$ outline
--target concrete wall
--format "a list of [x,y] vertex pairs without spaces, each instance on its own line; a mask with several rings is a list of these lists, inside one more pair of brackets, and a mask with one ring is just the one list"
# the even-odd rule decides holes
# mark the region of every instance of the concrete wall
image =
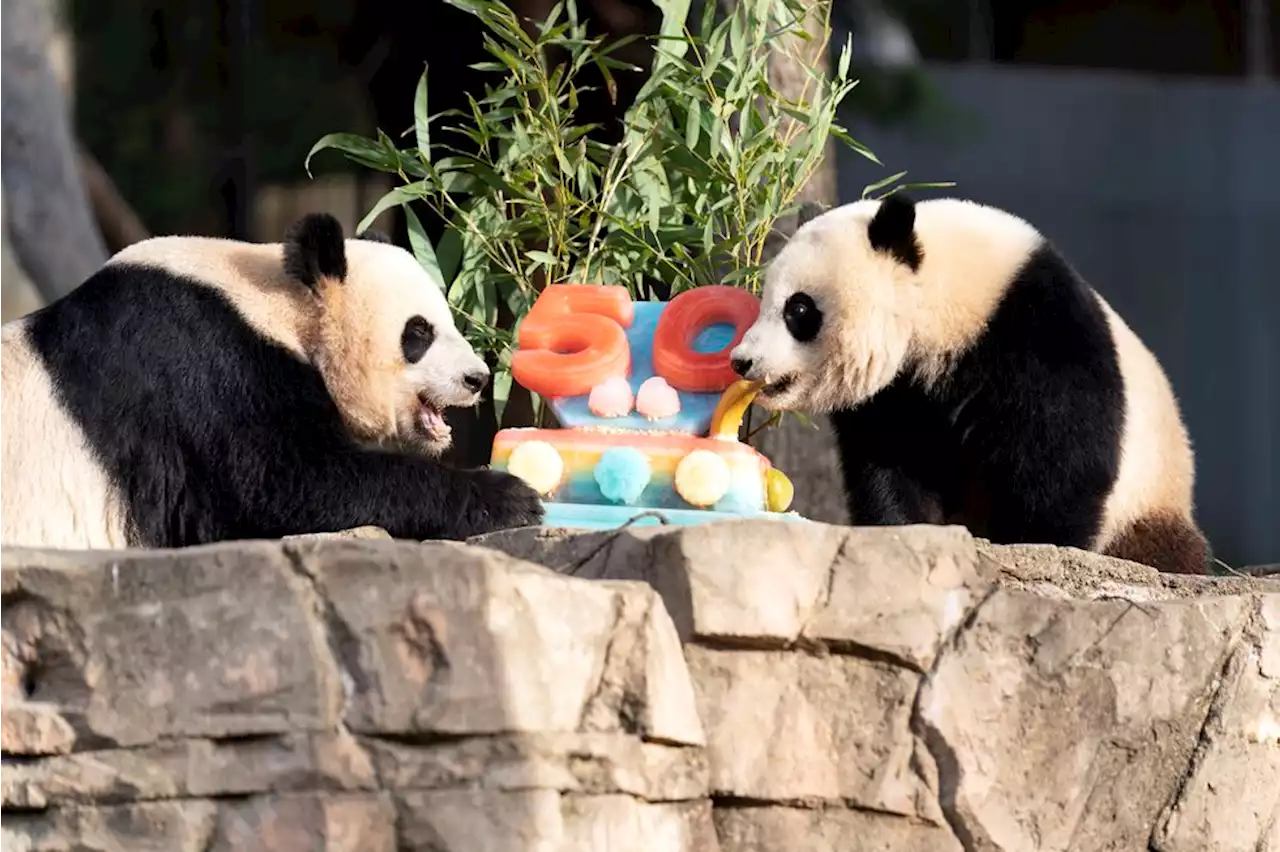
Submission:
[[1220,557],[1231,565],[1272,562],[1280,557],[1280,295],[1280,282],[1268,255],[1280,237],[1280,88],[1090,72],[938,65],[931,71],[955,115],[926,127],[876,129],[847,117],[845,124],[878,155],[888,171],[844,151],[839,166],[841,200],[857,199],[865,183],[906,168],[909,180],[950,180],[958,183],[951,193],[1009,208],[1038,225],[1108,299],[1163,361],[1182,403],[1198,458],[1197,512]]

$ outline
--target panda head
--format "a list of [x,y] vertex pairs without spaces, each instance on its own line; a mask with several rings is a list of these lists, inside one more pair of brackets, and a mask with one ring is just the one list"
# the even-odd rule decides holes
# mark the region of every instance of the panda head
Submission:
[[766,271],[759,317],[730,355],[735,370],[745,378],[764,383],[757,401],[766,408],[823,412],[854,407],[883,388],[906,370],[928,384],[945,374],[981,332],[1006,289],[1043,238],[1030,224],[1002,210],[959,199],[933,199],[917,204],[898,193],[883,200],[863,200],[831,209],[801,226]]
[[376,444],[390,444],[437,456],[451,445],[451,430],[444,418],[445,408],[474,406],[490,377],[489,369],[457,330],[444,293],[409,253],[376,234],[345,240],[341,225],[328,214],[310,214],[292,224],[284,239],[284,265],[287,275],[311,290],[318,305],[307,333],[309,354],[351,432],[360,440]]
[[742,377],[764,383],[757,401],[767,408],[825,411],[852,406],[890,383],[900,370],[911,346],[911,315],[923,253],[914,231],[914,204],[895,194],[883,202],[862,201],[832,209],[802,225],[770,264],[765,276],[759,317],[730,355],[734,368]]

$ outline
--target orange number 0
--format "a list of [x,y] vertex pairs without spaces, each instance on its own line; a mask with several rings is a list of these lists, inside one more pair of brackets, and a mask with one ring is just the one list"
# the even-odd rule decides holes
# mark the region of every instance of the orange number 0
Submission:
[[[655,372],[676,389],[691,392],[715,392],[724,390],[738,378],[730,364],[730,352],[740,342],[746,331],[757,319],[760,307],[759,298],[737,287],[714,285],[688,290],[675,297],[662,313],[653,339],[653,359]],[[734,325],[734,336],[729,344],[718,352],[702,353],[693,350],[694,340],[701,331],[720,322]]]
[[512,357],[512,376],[520,385],[547,398],[588,394],[594,386],[612,377],[628,375],[630,367],[630,351],[624,329],[633,323],[634,306],[626,287],[610,285],[553,284],[545,288],[521,324],[517,339],[518,349]]

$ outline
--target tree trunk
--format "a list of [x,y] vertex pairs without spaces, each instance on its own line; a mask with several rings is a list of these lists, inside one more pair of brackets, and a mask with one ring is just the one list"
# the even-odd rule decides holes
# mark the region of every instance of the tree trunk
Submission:
[[82,147],[78,147],[78,162],[80,174],[89,199],[94,218],[103,236],[109,251],[113,254],[132,244],[148,239],[150,235],[133,209],[121,194],[112,179],[94,157]]
[[52,300],[70,292],[107,260],[107,251],[93,219],[79,171],[69,112],[48,56],[52,27],[47,0],[3,0],[0,39],[2,46],[2,78],[0,84],[2,139],[0,166],[10,236],[14,252],[45,300]]
[[[796,484],[793,510],[812,520],[843,524],[849,521],[833,423],[826,416],[813,416],[812,421],[817,429],[806,426],[793,417],[784,418],[783,425],[762,432],[754,443],[769,459]],[[826,41],[815,39],[797,44],[792,56],[777,51],[770,61],[770,71],[775,87],[789,97],[798,97],[804,88],[806,76],[805,66],[827,68],[829,61]],[[801,201],[824,208],[836,203],[836,178],[834,145],[828,141],[824,160],[801,193]],[[805,28],[812,33],[818,33],[825,22],[819,3],[810,3],[810,12]],[[796,222],[788,222],[780,228],[787,236],[794,231]],[[784,240],[779,240],[774,246],[775,250]]]

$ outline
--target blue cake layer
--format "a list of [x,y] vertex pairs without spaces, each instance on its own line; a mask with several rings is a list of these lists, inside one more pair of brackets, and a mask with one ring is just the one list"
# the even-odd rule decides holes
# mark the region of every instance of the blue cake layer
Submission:
[[736,520],[749,518],[779,520],[791,522],[808,522],[805,518],[791,512],[751,512],[737,513],[688,509],[649,509],[641,507],[596,505],[544,502],[545,515],[542,526],[590,530],[608,530],[620,527],[640,515],[644,515],[629,526],[646,526],[657,525],[662,522],[654,515],[660,515],[672,526],[687,526],[717,521]]
[[[696,435],[705,435],[709,429],[711,418],[723,392],[703,393],[679,391],[681,411],[673,417],[651,421],[634,412],[619,418],[598,418],[588,407],[588,395],[552,398],[548,401],[562,427],[605,426],[614,429],[679,432]],[[628,379],[633,395],[637,393],[641,384],[655,375],[652,353],[654,336],[660,316],[669,302],[634,302],[634,319],[626,333],[631,355],[631,370]],[[693,343],[693,349],[701,354],[721,351],[733,340],[734,330],[731,324],[720,323],[709,326],[698,334]]]

